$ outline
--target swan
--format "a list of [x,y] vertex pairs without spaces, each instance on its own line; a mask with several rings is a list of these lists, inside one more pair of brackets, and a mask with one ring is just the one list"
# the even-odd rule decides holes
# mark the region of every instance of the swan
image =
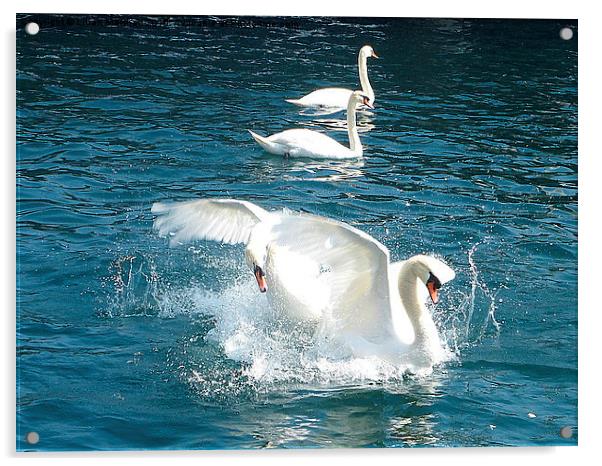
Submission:
[[265,137],[259,135],[250,130],[250,134],[263,149],[270,153],[287,157],[304,158],[319,158],[342,159],[359,158],[363,156],[363,151],[356,124],[356,109],[358,104],[364,104],[372,108],[368,96],[359,91],[355,91],[348,97],[347,114],[348,135],[350,147],[346,147],[332,138],[316,131],[305,129],[291,129]]
[[[345,108],[350,96],[353,91],[345,88],[323,88],[312,92],[299,99],[286,99],[287,102],[304,107],[324,107],[335,110],[340,110]],[[369,103],[373,105],[375,98],[374,93],[368,78],[367,69],[367,57],[379,58],[370,45],[365,45],[359,50],[358,60],[359,76],[362,90],[369,98]]]
[[260,292],[265,293],[270,307],[293,321],[313,321],[333,339],[350,354],[360,357],[378,356],[392,362],[410,361],[416,367],[427,368],[446,359],[447,355],[430,312],[424,303],[429,297],[436,305],[441,286],[455,277],[455,272],[446,264],[433,256],[417,255],[403,261],[391,263],[388,249],[371,236],[347,224],[332,219],[288,210],[267,211],[247,200],[219,199],[200,199],[176,203],[155,203],[151,210],[155,214],[154,229],[162,236],[170,236],[170,246],[201,239],[231,244],[245,243],[245,260],[256,280]]

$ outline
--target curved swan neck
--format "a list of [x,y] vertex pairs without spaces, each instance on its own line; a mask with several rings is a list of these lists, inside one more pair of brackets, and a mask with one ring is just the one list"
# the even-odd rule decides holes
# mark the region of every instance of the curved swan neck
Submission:
[[398,279],[399,292],[402,303],[413,326],[416,339],[415,343],[420,344],[440,342],[438,332],[430,312],[429,312],[419,294],[419,286],[425,286],[419,277],[416,264],[409,260],[400,268]]
[[347,114],[348,136],[349,138],[350,150],[358,156],[362,156],[363,152],[363,148],[361,143],[357,129],[356,122],[356,101],[352,98],[348,101]]
[[370,103],[373,103],[375,96],[368,77],[367,68],[367,56],[360,51],[358,58],[359,75],[362,91],[369,97]]

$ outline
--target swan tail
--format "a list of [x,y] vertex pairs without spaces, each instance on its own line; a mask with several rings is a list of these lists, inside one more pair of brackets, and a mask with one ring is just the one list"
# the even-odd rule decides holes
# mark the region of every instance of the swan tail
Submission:
[[257,143],[266,150],[270,152],[274,151],[273,143],[272,143],[265,137],[259,135],[250,130],[248,130],[248,131]]
[[303,106],[304,105],[301,99],[285,99],[286,102],[299,106]]

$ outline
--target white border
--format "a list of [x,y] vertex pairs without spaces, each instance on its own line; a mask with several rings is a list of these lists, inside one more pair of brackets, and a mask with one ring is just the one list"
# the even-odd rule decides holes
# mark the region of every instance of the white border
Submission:
[[[599,17],[594,9],[594,2],[501,0],[496,3],[464,0],[444,1],[419,0],[405,4],[378,0],[351,3],[340,0],[306,0],[292,4],[259,0],[249,3],[221,0],[212,4],[149,0],[137,3],[111,0],[101,2],[24,0],[12,7],[2,4],[3,71],[1,75],[4,109],[0,113],[2,120],[3,161],[2,212],[2,250],[6,255],[1,283],[4,302],[4,354],[1,359],[5,376],[1,388],[6,409],[1,425],[2,453],[8,464],[18,463],[25,465],[55,460],[63,464],[98,464],[103,461],[121,459],[131,464],[164,464],[167,460],[182,464],[225,464],[233,460],[246,462],[252,465],[266,465],[286,463],[290,466],[314,461],[350,465],[415,463],[440,465],[448,461],[491,466],[524,461],[551,464],[589,464],[599,450],[600,399],[601,339],[599,334],[601,306],[595,299],[602,279],[600,247],[600,229],[597,220],[601,210],[600,155],[596,136],[600,133],[600,119],[596,119],[601,104],[599,86],[601,86]],[[514,448],[389,450],[233,451],[156,452],[15,454],[15,333],[14,301],[15,291],[14,229],[15,225],[15,148],[14,86],[15,82],[14,28],[16,12],[166,14],[294,15],[455,17],[548,18],[579,19],[579,55],[579,375],[579,447],[533,448]]]
[[76,0],[64,0],[48,2],[37,0],[23,0],[19,2],[19,12],[42,13],[79,13],[164,14],[213,15],[278,15],[365,16],[426,16],[475,18],[480,17],[515,18],[557,18],[570,19],[575,18],[578,11],[583,10],[574,2],[552,0],[544,2],[528,2],[524,0],[507,0],[495,3],[472,0],[446,1],[436,1],[424,0],[394,4],[386,0],[355,1],[333,0],[305,0],[301,2],[291,2],[260,0],[249,2],[226,0],[218,2],[197,2],[174,1],[166,2],[151,0],[137,3],[114,0],[84,2]]

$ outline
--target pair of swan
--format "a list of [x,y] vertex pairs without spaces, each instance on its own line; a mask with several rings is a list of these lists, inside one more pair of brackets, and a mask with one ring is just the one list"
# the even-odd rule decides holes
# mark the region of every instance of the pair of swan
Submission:
[[299,106],[312,107],[325,107],[337,110],[347,108],[347,120],[349,143],[349,148],[320,132],[306,129],[291,129],[265,137],[249,130],[250,134],[263,149],[272,154],[298,158],[324,158],[341,159],[362,158],[363,150],[356,126],[356,109],[362,105],[372,109],[375,97],[367,75],[367,57],[378,57],[371,46],[367,45],[361,48],[358,59],[360,79],[362,90],[356,91],[340,88],[331,88],[319,89],[297,100],[286,100]]
[[454,270],[433,256],[417,255],[403,261],[391,263],[388,249],[369,235],[344,223],[327,218],[284,210],[271,212],[249,202],[231,199],[201,199],[177,203],[155,203],[151,210],[156,216],[154,227],[161,236],[171,236],[170,245],[202,239],[231,244],[246,244],[245,254],[246,262],[256,279],[260,291],[266,293],[269,304],[276,311],[296,321],[313,321],[330,330],[338,345],[357,357],[377,356],[395,363],[411,360],[413,365],[428,367],[445,359],[445,352],[431,314],[425,305],[426,293],[437,304],[440,286],[455,277]]

